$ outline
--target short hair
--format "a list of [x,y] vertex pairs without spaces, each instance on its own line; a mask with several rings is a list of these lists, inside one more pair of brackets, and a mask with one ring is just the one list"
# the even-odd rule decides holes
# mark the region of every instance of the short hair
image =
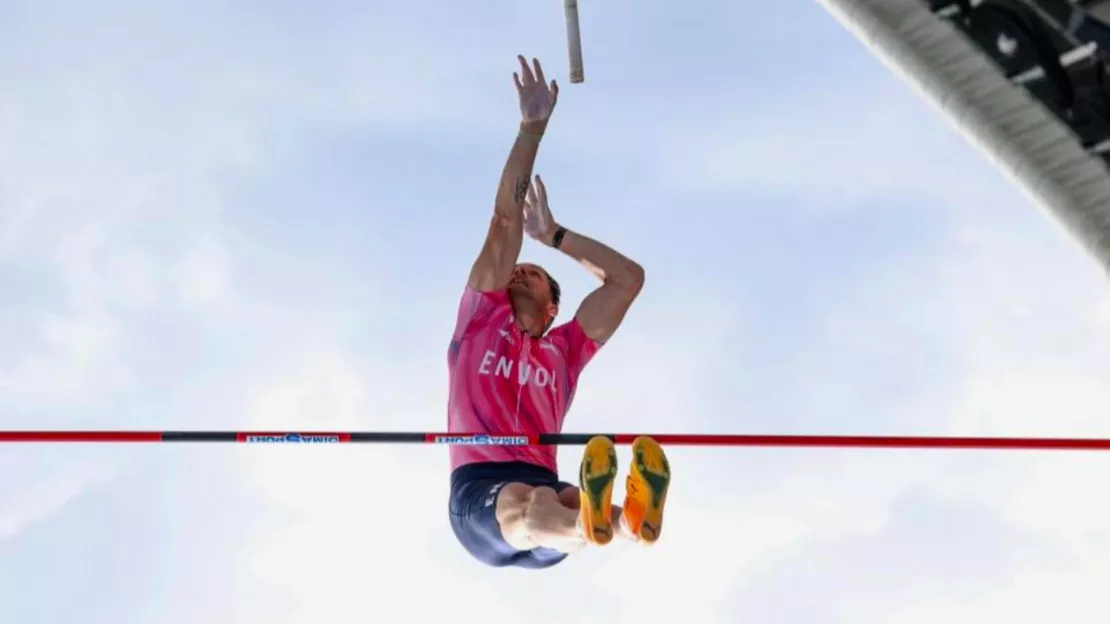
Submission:
[[561,297],[561,288],[558,282],[545,270],[543,270],[549,283],[549,287],[552,301],[557,307],[559,305]]

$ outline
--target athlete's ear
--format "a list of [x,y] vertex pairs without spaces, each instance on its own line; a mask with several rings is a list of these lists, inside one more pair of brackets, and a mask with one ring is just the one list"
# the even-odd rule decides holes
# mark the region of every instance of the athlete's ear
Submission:
[[554,324],[559,307],[552,303],[549,303],[546,308],[547,312],[547,320],[543,330],[543,334],[546,334]]

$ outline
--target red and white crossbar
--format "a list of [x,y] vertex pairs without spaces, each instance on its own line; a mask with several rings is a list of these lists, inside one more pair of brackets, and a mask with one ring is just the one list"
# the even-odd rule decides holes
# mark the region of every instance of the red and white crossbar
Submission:
[[348,432],[302,431],[15,431],[0,431],[0,443],[216,443],[307,444],[353,443],[527,446],[544,445],[582,445],[598,434],[608,437],[617,444],[631,444],[636,437],[646,435],[667,446],[782,447],[872,448],[1105,451],[1110,449],[1110,439],[1082,438],[954,437],[900,436],[689,434],[642,434],[566,433],[550,434],[515,433],[493,434],[449,432]]

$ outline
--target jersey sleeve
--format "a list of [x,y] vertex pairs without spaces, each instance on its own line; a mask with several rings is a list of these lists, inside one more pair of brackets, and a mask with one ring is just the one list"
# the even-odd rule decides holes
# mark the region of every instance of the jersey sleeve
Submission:
[[587,336],[576,318],[569,322],[555,328],[550,332],[549,337],[552,343],[556,345],[564,355],[572,382],[576,382],[579,375],[604,344]]
[[487,319],[497,310],[503,306],[509,305],[508,294],[507,290],[481,291],[467,285],[460,300],[453,337],[453,341],[459,341],[472,329]]

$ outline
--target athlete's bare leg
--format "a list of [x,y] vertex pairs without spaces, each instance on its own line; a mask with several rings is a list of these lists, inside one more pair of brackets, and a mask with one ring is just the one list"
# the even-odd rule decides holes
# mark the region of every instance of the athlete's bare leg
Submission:
[[[508,544],[522,551],[531,550],[537,546],[543,546],[564,553],[574,553],[582,550],[587,544],[578,525],[578,510],[581,503],[577,487],[568,487],[558,494],[548,486],[536,487],[522,483],[508,483],[497,494],[497,522],[501,527],[501,532]],[[620,505],[612,505],[613,526],[617,528],[617,534],[629,540],[635,539],[620,529]]]
[[552,487],[535,487],[520,483],[509,483],[500,490],[496,506],[496,516],[506,542],[518,550],[528,550],[538,547],[545,547],[567,553],[576,552],[585,546],[578,527],[578,508],[565,506],[559,496]]
[[[512,546],[520,550],[527,550],[540,546],[566,553],[577,552],[586,546],[578,523],[580,508],[580,496],[578,487],[568,487],[558,493],[550,487],[535,487],[520,483],[509,483],[500,490],[496,506],[496,515],[504,538]],[[621,507],[612,505],[612,521],[614,527],[620,527]],[[618,528],[618,534],[631,538]]]

